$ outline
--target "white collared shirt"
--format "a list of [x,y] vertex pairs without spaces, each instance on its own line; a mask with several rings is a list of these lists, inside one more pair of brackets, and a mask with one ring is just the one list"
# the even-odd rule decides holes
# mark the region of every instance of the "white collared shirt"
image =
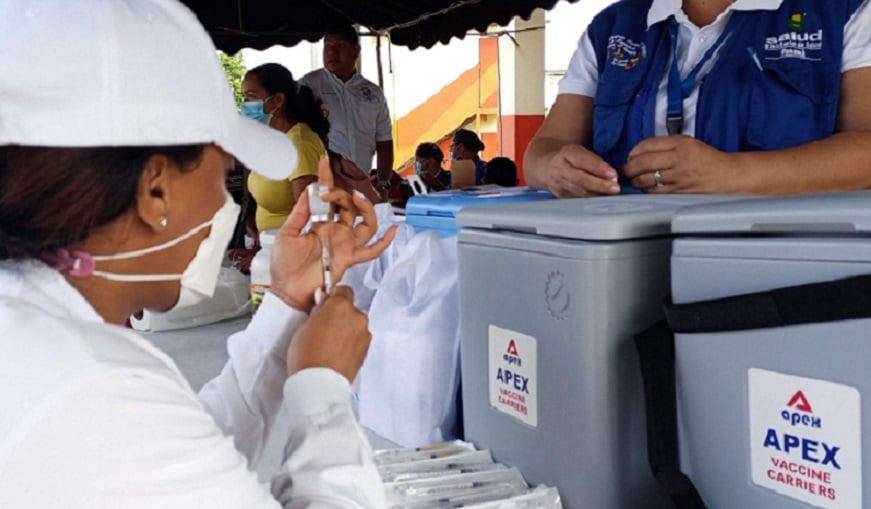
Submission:
[[[683,11],[681,0],[653,0],[647,16],[648,27],[674,15],[679,27],[677,49],[678,65],[682,78],[687,75],[722,33],[734,11],[777,10],[783,0],[736,0],[711,24],[700,28],[693,24]],[[581,37],[564,76],[559,84],[559,94],[573,94],[594,97],[598,83],[597,57],[591,41],[586,31]],[[871,8],[868,0],[865,0],[844,26],[844,47],[841,72],[861,67],[871,66]],[[710,71],[719,55],[717,50],[714,55],[702,66],[691,93],[683,102],[684,120],[682,133],[692,136],[695,132],[695,121],[699,90],[702,79]],[[655,110],[655,135],[660,136],[668,135],[665,123],[667,106],[667,71],[657,91]]]
[[375,84],[356,73],[345,83],[326,69],[322,68],[311,72],[300,79],[300,83],[311,87],[315,95],[321,99],[324,107],[327,111],[330,124],[329,137],[329,149],[344,156],[368,173],[373,167],[373,157],[377,142],[392,140],[392,126],[387,101],[381,89]]
[[[232,336],[228,343],[230,358],[222,373],[204,387],[198,398],[171,359],[133,331],[104,323],[87,301],[55,271],[38,262],[0,262],[0,409],[0,508],[161,508],[265,508],[384,507],[384,494],[369,445],[351,413],[349,384],[340,374],[324,368],[308,369],[287,378],[285,354],[289,338],[306,317],[268,293],[248,328]],[[284,463],[272,480],[272,494],[249,469],[260,455],[283,399],[290,424],[284,443]]]

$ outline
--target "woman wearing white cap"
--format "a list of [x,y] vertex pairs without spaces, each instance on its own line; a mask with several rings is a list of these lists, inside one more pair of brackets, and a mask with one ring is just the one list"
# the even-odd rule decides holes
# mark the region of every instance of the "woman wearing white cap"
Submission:
[[[302,198],[277,237],[273,257],[273,293],[267,296],[248,328],[229,339],[230,362],[197,396],[168,357],[121,324],[131,314],[142,309],[168,310],[210,298],[238,210],[222,185],[233,156],[274,179],[285,178],[297,155],[283,134],[238,116],[211,42],[191,12],[173,0],[9,0],[0,4],[0,44],[10,52],[0,63],[0,409],[0,508],[371,507],[383,506],[384,496],[369,448],[349,409],[349,384],[365,356],[369,339],[366,318],[353,307],[351,290],[339,286],[315,307],[315,294],[322,285],[321,246],[327,247],[335,279],[352,264],[373,258],[389,243],[393,232],[367,247],[375,229],[373,208],[364,198],[333,190],[321,197],[338,209],[340,219],[301,234],[309,215],[307,198]],[[283,399],[290,417],[283,464],[267,490],[249,469],[259,458]]]

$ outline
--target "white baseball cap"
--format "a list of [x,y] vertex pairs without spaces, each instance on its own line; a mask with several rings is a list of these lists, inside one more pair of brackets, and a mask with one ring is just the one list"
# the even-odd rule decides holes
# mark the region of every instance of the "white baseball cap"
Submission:
[[285,179],[297,165],[297,150],[284,134],[240,115],[214,46],[193,12],[175,0],[5,0],[0,3],[0,46],[5,50],[0,62],[0,145],[59,147],[142,146],[214,143],[255,171],[271,179]]

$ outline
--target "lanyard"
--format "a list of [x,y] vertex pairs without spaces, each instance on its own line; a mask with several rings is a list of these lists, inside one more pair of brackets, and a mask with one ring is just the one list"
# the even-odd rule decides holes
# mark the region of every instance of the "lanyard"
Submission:
[[667,83],[667,99],[668,103],[666,121],[668,135],[680,134],[683,129],[683,100],[690,95],[694,87],[697,76],[703,66],[714,54],[725,41],[734,29],[734,12],[732,17],[729,21],[721,34],[711,47],[707,50],[700,60],[690,72],[685,79],[681,80],[678,67],[677,46],[677,35],[678,25],[673,16],[668,19],[668,30],[672,48],[672,60]]

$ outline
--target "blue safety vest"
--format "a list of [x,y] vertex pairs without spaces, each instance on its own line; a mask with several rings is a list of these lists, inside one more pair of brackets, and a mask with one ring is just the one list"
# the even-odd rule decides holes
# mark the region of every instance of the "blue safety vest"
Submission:
[[[838,107],[844,26],[863,0],[784,0],[778,10],[734,11],[730,20],[730,31],[709,74],[702,79],[696,114],[695,137],[720,150],[728,152],[785,148],[825,138],[834,132]],[[652,0],[622,0],[601,12],[591,23],[588,32],[597,57],[599,81],[594,101],[593,128],[593,150],[618,170],[626,162],[629,151],[639,142],[654,135],[655,100],[659,85],[668,72],[673,50],[668,28],[669,20],[647,27],[647,16]]]

